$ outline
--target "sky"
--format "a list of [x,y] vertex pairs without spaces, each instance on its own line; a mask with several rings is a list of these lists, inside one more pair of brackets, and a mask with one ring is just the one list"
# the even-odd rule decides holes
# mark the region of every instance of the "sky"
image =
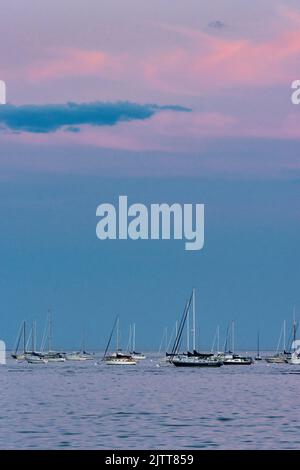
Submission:
[[[200,347],[209,348],[218,323],[223,337],[229,321],[235,320],[238,348],[255,346],[257,331],[261,332],[262,346],[275,349],[283,320],[291,324],[294,306],[300,320],[300,251],[299,247],[300,145],[299,108],[291,103],[291,82],[300,78],[300,7],[297,1],[265,0],[246,2],[234,0],[151,0],[43,0],[1,0],[0,79],[6,82],[8,104],[0,107],[0,336],[12,346],[21,320],[36,318],[41,333],[48,308],[53,310],[56,347],[78,347],[85,329],[90,348],[104,348],[116,313],[120,315],[123,343],[127,342],[129,322],[136,322],[138,347],[158,349],[165,326],[170,331],[181,314],[192,287],[196,287],[198,324],[197,333]],[[200,252],[186,252],[181,241],[101,241],[96,238],[96,207],[103,202],[116,202],[120,194],[127,194],[130,202],[205,203],[205,246]]]

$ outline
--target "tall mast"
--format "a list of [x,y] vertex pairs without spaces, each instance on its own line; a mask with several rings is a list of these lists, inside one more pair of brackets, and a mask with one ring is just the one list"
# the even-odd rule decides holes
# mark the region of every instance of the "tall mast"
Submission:
[[132,345],[132,351],[135,352],[136,342],[136,325],[137,324],[133,323],[133,330]]
[[284,320],[283,325],[283,352],[285,352],[286,348],[286,320]]
[[232,352],[234,355],[234,350],[235,346],[234,342],[235,338],[234,337],[235,333],[234,328],[234,321],[232,321],[232,332],[231,330],[232,338]]
[[48,351],[50,352],[52,349],[52,316],[51,310],[49,308],[48,313]]
[[220,327],[221,326],[217,325],[217,352],[220,352]]
[[130,323],[129,328],[129,334],[127,346],[126,350],[129,352],[132,352],[133,351],[132,346],[132,326]]
[[176,319],[175,326],[175,338],[177,338],[178,332],[178,322]]
[[35,323],[33,320],[32,325],[32,336],[31,341],[32,347],[31,345],[32,351],[33,353],[35,350]]
[[193,288],[192,304],[193,318],[193,351],[196,350],[196,321],[195,304],[195,288]]
[[258,330],[257,337],[257,355],[259,358],[260,352],[260,337],[259,332]]
[[118,316],[117,323],[116,338],[116,352],[120,351],[119,350],[119,318]]
[[168,349],[168,329],[169,328],[165,327],[165,349],[166,353]]
[[84,326],[83,329],[81,344],[81,348],[82,352],[84,352],[86,348],[86,330]]
[[190,313],[188,309],[187,316],[187,351],[191,350],[190,349],[190,324],[189,317]]
[[26,352],[26,322],[24,319],[23,326],[23,351],[25,355]]
[[295,307],[294,305],[293,312],[293,336],[294,350],[295,348],[296,335],[297,325],[295,315]]

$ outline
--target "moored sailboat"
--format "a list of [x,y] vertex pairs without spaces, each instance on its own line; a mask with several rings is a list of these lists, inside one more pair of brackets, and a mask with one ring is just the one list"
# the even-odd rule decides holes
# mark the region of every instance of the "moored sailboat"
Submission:
[[[216,356],[212,353],[201,353],[196,350],[196,321],[195,298],[195,289],[193,289],[184,311],[182,317],[171,353],[169,356],[169,362],[176,367],[219,367],[223,365],[223,362]],[[186,325],[187,335],[187,353],[179,353],[180,344],[185,325]],[[189,351],[190,341],[189,314],[192,306],[192,352]]]
[[129,344],[129,348],[128,349],[130,352],[130,354],[133,359],[138,361],[146,359],[146,357],[143,353],[139,352],[136,351],[136,325],[137,324],[133,323],[132,327],[130,326]]
[[[133,358],[131,354],[122,353],[119,348],[119,317],[117,316],[112,329],[106,348],[104,355],[102,359],[107,365],[136,365],[136,361]],[[113,353],[109,355],[107,354],[114,332],[115,328],[116,330],[116,351]]]
[[258,331],[257,338],[257,353],[255,357],[255,361],[261,361],[262,359],[262,357],[260,355],[260,335]]
[[[12,358],[18,360],[16,361],[21,361],[25,360],[26,352],[26,321],[24,320],[21,324],[18,335],[15,345],[14,350],[11,354]],[[23,347],[23,349],[21,353],[19,350],[20,344],[22,341]]]
[[[252,357],[248,356],[244,356],[235,353],[235,326],[234,321],[231,321],[231,326],[227,328],[226,340],[225,342],[224,353],[219,355],[220,358],[223,359],[223,364],[226,365],[249,365],[253,364],[253,360]],[[227,346],[229,341],[229,336],[231,336],[231,349],[227,350]]]

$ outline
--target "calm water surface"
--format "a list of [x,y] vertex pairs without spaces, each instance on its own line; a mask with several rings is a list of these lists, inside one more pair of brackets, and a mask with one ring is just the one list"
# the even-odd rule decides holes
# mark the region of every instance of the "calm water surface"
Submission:
[[7,366],[0,366],[0,391],[1,401],[0,424],[0,449],[206,449],[300,449],[300,413],[299,408],[300,366],[268,364],[264,362],[249,366],[224,366],[216,370],[204,369],[178,369],[172,366],[157,367],[157,358],[150,356],[136,366],[118,366],[96,365],[95,361],[39,365],[31,365],[9,361]]

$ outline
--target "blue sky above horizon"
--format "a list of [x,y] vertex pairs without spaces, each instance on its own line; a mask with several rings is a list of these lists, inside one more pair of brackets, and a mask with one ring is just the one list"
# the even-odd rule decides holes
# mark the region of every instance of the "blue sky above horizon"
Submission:
[[[230,0],[197,1],[161,0],[145,1],[97,0],[45,0],[42,5],[35,1],[4,0],[1,11],[0,78],[6,81],[8,105],[0,108],[0,294],[1,300],[0,333],[11,345],[21,319],[37,317],[41,328],[49,305],[54,311],[57,345],[76,346],[84,323],[93,347],[103,347],[115,313],[120,314],[125,332],[130,321],[136,321],[140,343],[148,348],[158,346],[163,327],[172,326],[180,314],[192,285],[197,286],[201,342],[208,348],[217,323],[225,330],[229,320],[236,319],[239,346],[255,345],[257,328],[262,329],[262,343],[269,347],[276,345],[282,321],[291,319],[293,306],[300,310],[299,280],[300,268],[299,232],[300,144],[299,109],[290,103],[291,82],[299,77],[300,37],[300,9],[297,1],[261,0],[247,4]],[[95,235],[97,204],[117,200],[118,194],[127,194],[132,202],[198,202],[206,204],[205,248],[198,253],[186,253],[182,242],[100,242]]]

